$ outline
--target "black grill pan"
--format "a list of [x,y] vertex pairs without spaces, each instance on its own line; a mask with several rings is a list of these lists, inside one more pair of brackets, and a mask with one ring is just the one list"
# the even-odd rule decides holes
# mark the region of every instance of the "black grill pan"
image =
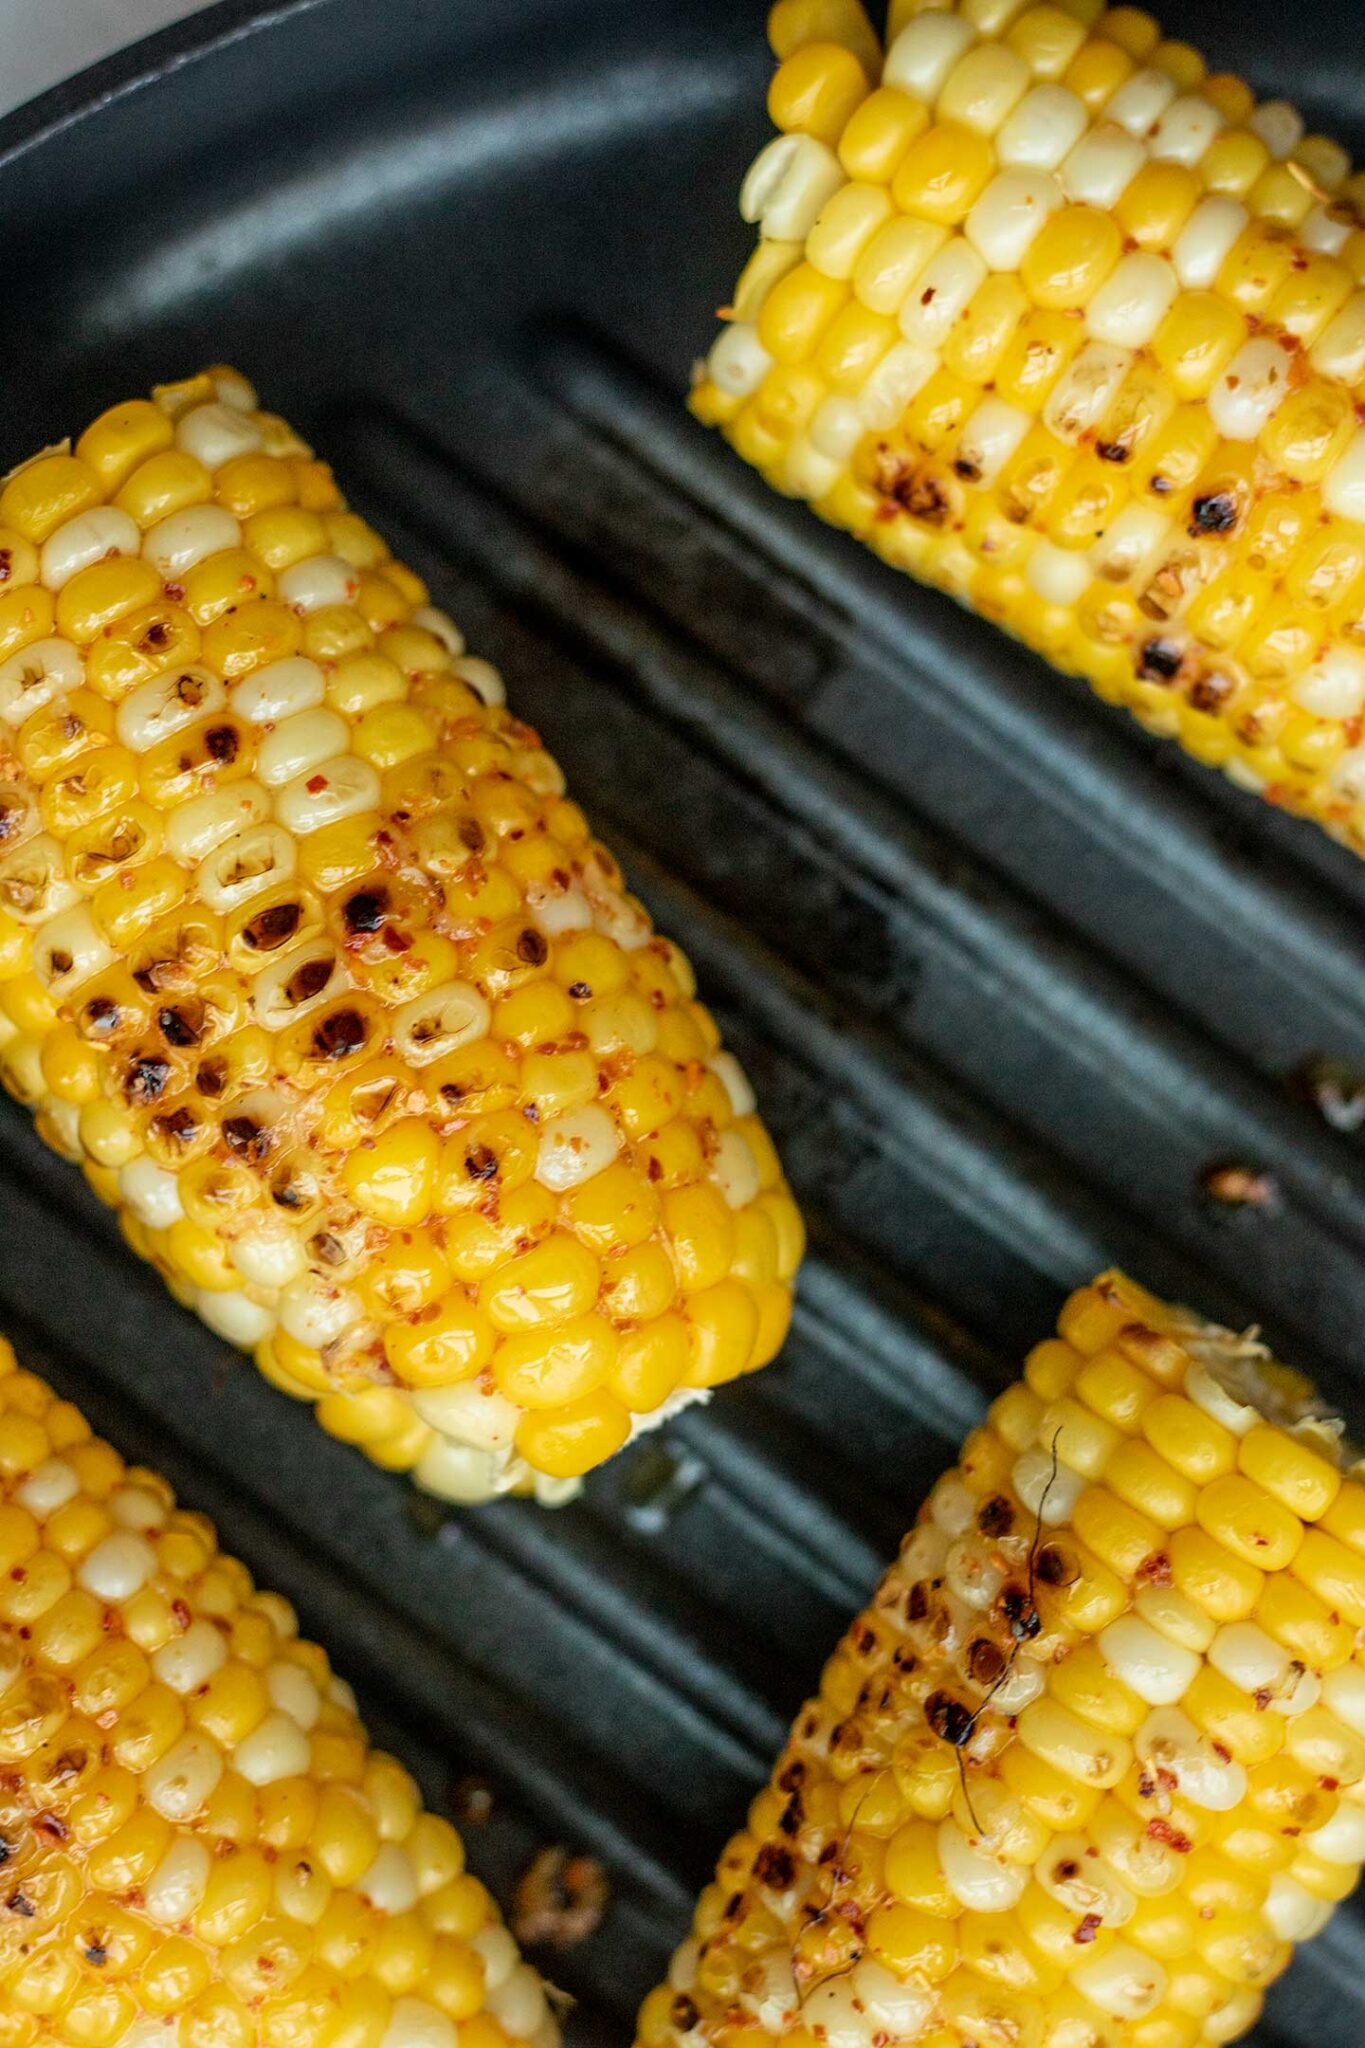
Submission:
[[[447,1807],[471,1772],[496,1785],[493,1819],[470,1834],[473,1859],[505,1896],[538,1846],[561,1842],[604,1860],[613,1901],[597,1935],[547,1964],[578,1997],[576,2042],[620,2041],[799,1699],[938,1467],[1068,1290],[1109,1258],[1227,1320],[1257,1322],[1361,1416],[1365,1155],[1351,1130],[1354,1074],[1365,1074],[1365,866],[1201,772],[934,595],[921,593],[765,490],[680,411],[687,371],[747,247],[732,193],[766,130],[762,0],[227,0],[0,122],[0,469],[146,384],[227,357],[335,457],[351,495],[417,563],[541,728],[662,922],[685,944],[758,1086],[815,1230],[796,1328],[783,1363],[608,1467],[572,1510],[447,1513],[332,1442],[166,1297],[12,1106],[0,1110],[0,1321],[130,1454],[156,1461],[331,1646],[377,1728]],[[1359,149],[1365,138],[1362,8],[1343,0],[1304,27],[1278,0],[1190,0],[1180,32]],[[1360,1913],[1347,1908],[1273,1995],[1262,2048],[1356,2048],[1365,2036]],[[1231,1162],[1265,1175],[1269,1201],[1229,1211],[1203,1192],[1208,1169]],[[1311,1076],[1340,1062],[1326,1117]]]

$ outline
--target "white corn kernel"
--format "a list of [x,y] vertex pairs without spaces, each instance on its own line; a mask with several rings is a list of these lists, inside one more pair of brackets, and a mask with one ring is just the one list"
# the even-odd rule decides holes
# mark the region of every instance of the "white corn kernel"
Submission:
[[52,638],[34,642],[0,664],[0,719],[16,731],[35,712],[44,708],[56,697],[80,688],[84,680],[84,665],[77,650],[64,639]]
[[954,237],[931,260],[910,289],[901,308],[899,322],[903,336],[923,349],[940,349],[988,272],[985,261],[964,237]]
[[171,515],[152,526],[141,540],[141,552],[166,582],[177,583],[202,561],[217,553],[240,546],[242,530],[237,519],[223,507],[209,503],[191,507]]
[[1062,162],[1057,174],[1066,195],[1075,203],[1088,205],[1105,212],[1111,211],[1147,159],[1143,146],[1119,126],[1106,120],[1082,136]]
[[757,328],[754,323],[737,321],[724,326],[707,356],[707,371],[718,389],[732,397],[748,397],[759,388],[773,364],[773,359],[759,340]]
[[1210,416],[1217,430],[1228,440],[1254,441],[1288,395],[1291,359],[1277,339],[1259,336],[1243,345],[1214,384],[1208,399]]
[[485,706],[497,708],[506,704],[506,692],[501,672],[491,663],[478,657],[464,656],[452,663],[452,673],[469,687]]
[[277,824],[263,822],[231,836],[202,862],[195,873],[195,893],[211,910],[221,913],[233,911],[262,891],[291,879],[296,869],[297,849],[295,840]]
[[917,14],[893,41],[886,55],[882,81],[884,86],[895,87],[933,105],[953,69],[977,39],[972,25],[958,14],[934,10]]
[[1357,429],[1322,485],[1323,508],[1339,517],[1359,521],[1365,520],[1365,429]]
[[1118,1678],[1150,1706],[1172,1705],[1182,1697],[1202,1667],[1199,1655],[1169,1640],[1135,1614],[1120,1617],[1099,1633],[1098,1646],[1103,1657]]
[[156,1570],[156,1554],[146,1539],[130,1531],[120,1531],[105,1538],[85,1557],[77,1573],[79,1583],[99,1600],[120,1606],[138,1592]]
[[[149,1917],[160,1926],[174,1927],[190,1919],[203,1899],[212,1867],[209,1849],[203,1840],[193,1835],[179,1835],[172,1841],[145,1888],[145,1909]],[[159,2019],[154,2023],[164,2041],[164,2022]],[[120,2048],[125,2048],[126,2037],[120,2037]]]
[[1205,198],[1194,208],[1173,245],[1171,261],[1180,285],[1187,290],[1207,290],[1212,287],[1228,254],[1251,219],[1248,210],[1237,201],[1227,196],[1214,195]]
[[784,487],[794,495],[816,503],[833,488],[841,473],[841,464],[819,451],[805,435],[798,434],[789,442],[782,461],[781,470]]
[[178,1694],[190,1694],[205,1684],[227,1662],[228,1652],[224,1634],[210,1622],[201,1619],[193,1622],[181,1635],[173,1637],[154,1654],[151,1666],[157,1679]]
[[297,1664],[281,1660],[270,1665],[266,1673],[266,1685],[273,1705],[292,1720],[305,1733],[314,1727],[321,1711],[321,1696],[312,1678]]
[[301,1275],[280,1292],[279,1319],[282,1328],[299,1343],[318,1350],[333,1342],[362,1317],[362,1304],[353,1293],[311,1273]]
[[747,1207],[761,1192],[758,1169],[751,1147],[742,1133],[728,1129],[720,1135],[708,1169],[709,1177],[720,1190],[728,1206],[736,1210]]
[[722,1049],[707,1060],[707,1068],[720,1078],[729,1098],[732,1109],[737,1118],[752,1114],[756,1107],[756,1096],[740,1062],[732,1053]]
[[16,1489],[15,1500],[38,1520],[44,1521],[54,1514],[80,1491],[80,1482],[73,1468],[61,1458],[52,1458],[42,1462]]
[[1106,104],[1105,120],[1115,123],[1135,138],[1145,141],[1154,136],[1162,116],[1177,96],[1177,88],[1173,80],[1164,72],[1149,68],[1135,72],[1119,87]]
[[284,1778],[302,1776],[310,1766],[310,1745],[306,1734],[287,1712],[277,1710],[269,1713],[232,1752],[232,1769],[254,1786],[263,1787]]
[[1262,1916],[1274,1934],[1282,1941],[1297,1943],[1313,1938],[1325,1924],[1333,1906],[1310,1893],[1286,1871],[1278,1871],[1271,1875],[1268,1894],[1261,1907]]
[[461,1505],[477,1505],[508,1491],[514,1483],[515,1473],[510,1471],[507,1451],[489,1451],[439,1436],[424,1451],[413,1472],[413,1477],[422,1489],[442,1499]]
[[1087,131],[1090,117],[1083,101],[1062,84],[1046,83],[1033,86],[997,132],[994,145],[998,160],[1005,166],[1053,172]]
[[1272,100],[1261,103],[1253,112],[1245,125],[1261,139],[1276,160],[1283,160],[1291,155],[1304,136],[1304,123],[1298,111],[1285,100]]
[[1150,141],[1151,154],[1158,160],[1171,161],[1192,167],[1199,162],[1214,137],[1225,126],[1224,117],[1212,103],[1198,94],[1187,94],[1174,99],[1162,116]]
[[[946,1473],[938,1481],[930,1498],[929,1505],[934,1524],[949,1540],[961,1537],[974,1525],[976,1504],[975,1498],[965,1484],[952,1473]],[[947,1555],[945,1546],[939,1561]]]
[[184,866],[197,866],[225,839],[268,816],[270,800],[265,790],[252,778],[209,792],[171,810],[166,821],[166,850]]
[[937,1840],[940,1866],[944,1880],[952,1894],[965,1909],[972,1912],[1007,1912],[1017,1904],[1029,1880],[1029,1871],[1021,1865],[1005,1863],[977,1849],[953,1820],[946,1820],[939,1825]]
[[245,376],[230,367],[222,366],[211,372],[211,381],[219,401],[233,410],[245,413],[252,413],[258,409],[259,400],[255,388]]
[[1062,204],[1062,193],[1055,179],[1040,171],[1013,169],[1002,172],[988,184],[965,220],[963,232],[991,270],[1015,272],[1051,212]]
[[1299,226],[1297,232],[1303,245],[1319,253],[1337,255],[1355,230],[1356,223],[1348,208],[1320,204],[1314,207]]
[[319,665],[306,657],[294,656],[282,659],[253,672],[234,685],[231,694],[232,709],[252,724],[278,724],[322,704],[326,689],[326,678]]
[[1342,719],[1354,717],[1365,704],[1365,658],[1344,647],[1332,647],[1295,680],[1290,693],[1302,707],[1323,718]]
[[398,1056],[417,1066],[425,1065],[487,1034],[491,1021],[491,1008],[482,993],[471,983],[453,982],[426,994],[401,1007],[391,1020],[391,1033]]
[[1178,1705],[1154,1709],[1134,1738],[1134,1751],[1140,1760],[1172,1773],[1183,1796],[1208,1811],[1231,1812],[1246,1796],[1246,1771],[1240,1764],[1219,1754]]
[[145,753],[167,737],[226,707],[227,695],[222,681],[209,669],[193,666],[182,669],[173,669],[142,684],[123,700],[116,714],[116,732],[121,743],[136,753]]
[[318,555],[297,561],[281,572],[277,582],[277,592],[279,599],[301,614],[308,614],[327,607],[348,605],[353,602],[359,587],[359,575],[355,567],[338,555]]
[[610,1114],[598,1104],[590,1104],[548,1121],[541,1129],[534,1178],[554,1193],[566,1192],[593,1177],[612,1162],[620,1148],[621,1137]]
[[1032,423],[1030,414],[998,397],[989,395],[976,407],[959,434],[955,461],[975,482],[990,483],[1014,453]]
[[202,1288],[195,1300],[196,1313],[214,1333],[242,1349],[250,1350],[273,1332],[277,1321],[274,1311],[262,1306],[240,1291]]
[[1208,1415],[1238,1436],[1244,1436],[1262,1420],[1260,1412],[1254,1405],[1240,1400],[1229,1391],[1218,1377],[1198,1359],[1192,1359],[1185,1372],[1183,1386],[1184,1394]]
[[427,605],[418,608],[413,614],[411,623],[430,634],[441,642],[452,659],[460,657],[465,651],[465,638],[449,614],[438,607]]
[[183,413],[176,424],[176,440],[179,447],[196,458],[211,472],[240,456],[257,452],[262,448],[264,437],[258,425],[235,408],[219,403],[208,403]]
[[1136,1904],[1133,1894],[1118,1879],[1105,1858],[1094,1855],[1094,1845],[1084,1834],[1058,1834],[1048,1845],[1034,1869],[1033,1876],[1047,1895],[1079,1918],[1095,1915],[1105,1928],[1116,1929],[1132,1918]]
[[353,1888],[381,1912],[392,1915],[410,1911],[418,1902],[419,1892],[411,1862],[401,1846],[391,1841],[382,1845],[370,1866]]
[[756,157],[741,186],[740,209],[743,219],[759,226],[765,239],[803,243],[830,198],[847,180],[835,152],[813,137],[799,133],[775,137]]
[[875,2031],[895,2041],[913,2041],[922,2030],[933,2012],[935,2001],[932,1992],[916,1982],[907,1982],[870,1957],[865,1957],[852,1971],[851,1984],[864,2013],[873,2023]]
[[1044,408],[1043,424],[1059,438],[1075,445],[1088,430],[1096,427],[1116,395],[1132,363],[1131,352],[1103,341],[1088,341],[1057,382]]
[[65,875],[63,850],[54,836],[41,832],[0,860],[0,906],[21,925],[38,926],[81,901],[80,893]]
[[1322,1701],[1332,1714],[1354,1733],[1365,1736],[1365,1669],[1353,1662],[1323,1674]]
[[39,930],[33,943],[33,972],[55,1000],[64,999],[92,977],[112,965],[117,956],[99,930],[88,907],[82,904],[65,911]]
[[119,1193],[138,1220],[150,1229],[167,1229],[184,1215],[176,1177],[158,1166],[148,1157],[141,1155],[122,1166],[119,1175]]
[[1107,530],[1087,553],[1095,575],[1114,583],[1142,580],[1163,549],[1171,531],[1171,521],[1154,507],[1128,503],[1119,513]]
[[456,2048],[457,2032],[454,2023],[437,2009],[425,2001],[409,1997],[401,1997],[394,2002],[385,2031],[377,2048]]
[[1139,349],[1151,340],[1176,295],[1178,287],[1174,271],[1165,258],[1152,253],[1134,252],[1124,257],[1107,280],[1096,290],[1086,310],[1086,329],[1093,338],[1126,349]]
[[502,1451],[511,1447],[522,1411],[497,1391],[485,1391],[480,1380],[457,1382],[449,1386],[417,1392],[413,1397],[415,1410],[431,1428],[458,1443],[480,1451]]
[[380,778],[372,765],[356,756],[341,753],[277,791],[275,798],[275,814],[286,829],[304,837],[330,824],[374,808],[380,800]]
[[273,1227],[267,1225],[244,1232],[231,1242],[230,1251],[231,1260],[247,1284],[268,1291],[278,1291],[300,1277],[307,1267],[307,1258],[296,1236],[284,1223]]
[[277,723],[261,742],[256,765],[258,777],[268,788],[279,788],[347,751],[351,730],[336,712],[323,708],[315,708]]
[[1153,2011],[1165,1995],[1168,1980],[1163,1965],[1128,1943],[1117,1943],[1103,1954],[1074,1968],[1071,1974],[1071,1982],[1082,1994],[1103,2011],[1118,2019],[1135,2022]]
[[126,513],[110,504],[91,509],[64,523],[43,543],[40,559],[40,579],[50,591],[60,591],[80,571],[108,558],[137,554],[142,538],[135,521]]
[[143,1784],[150,1804],[165,1820],[179,1824],[191,1822],[211,1797],[219,1782],[223,1769],[222,1753],[211,1739],[203,1735],[189,1733],[144,1773]]
[[842,394],[830,394],[819,405],[808,426],[807,433],[813,447],[825,456],[839,464],[845,464],[851,459],[867,429],[857,399]]
[[1073,606],[1091,583],[1092,577],[1089,561],[1084,551],[1064,549],[1045,539],[1038,539],[1028,558],[1025,574],[1030,586],[1044,602],[1064,606]]
[[593,921],[592,909],[584,893],[572,884],[562,889],[554,889],[538,884],[530,884],[526,893],[527,910],[537,928],[550,937],[556,937],[570,931],[590,928]]
[[916,343],[901,341],[893,346],[872,370],[855,401],[867,431],[886,431],[898,424],[907,407],[938,367],[938,356],[932,349]]
[[1324,1862],[1346,1866],[1358,1865],[1365,1860],[1365,1809],[1342,1801],[1329,1821],[1319,1828],[1301,1837],[1301,1846]]

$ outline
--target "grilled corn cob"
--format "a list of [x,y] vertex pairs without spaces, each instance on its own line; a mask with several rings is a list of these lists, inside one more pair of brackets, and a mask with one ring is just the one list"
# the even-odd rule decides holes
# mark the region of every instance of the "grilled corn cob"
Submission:
[[395,1759],[371,1750],[349,1692],[317,1645],[300,1640],[291,1607],[218,1550],[211,1523],[181,1508],[158,1475],[126,1465],[0,1341],[0,2041],[7,2048],[61,2043],[82,2048],[404,2048],[553,2048],[559,2036],[538,1975],[524,1963],[483,1886],[465,1871],[461,1838],[447,1821],[422,1811],[416,1786]]
[[1242,786],[1316,820],[1358,852],[1365,847],[1365,176],[1282,101],[1262,102],[1136,9],[1084,0],[960,0],[948,7],[893,0],[885,54],[858,0],[778,0],[769,31],[779,61],[768,103],[779,133],[750,168],[740,204],[761,237],[693,391],[692,406],[780,489],[862,538],[890,563],[939,586]]
[[935,1490],[868,1608],[849,1630],[697,1910],[694,1933],[640,2014],[640,2046],[861,2048],[896,2040],[931,2048],[1189,2048],[1236,2039],[1260,2011],[1263,1990],[1354,1885],[1365,1853],[1365,1486],[1306,1384],[1254,1343],[1167,1307],[1113,1272],[1077,1293]]
[[456,1500],[530,1488],[553,1500],[640,1429],[773,1356],[784,1337],[803,1232],[742,1070],[721,1043],[680,950],[655,935],[534,732],[505,711],[500,679],[339,495],[329,472],[234,372],[219,370],[108,411],[76,443],[22,466],[0,488],[0,1073],[54,1147],[74,1159],[176,1293],[339,1436]]

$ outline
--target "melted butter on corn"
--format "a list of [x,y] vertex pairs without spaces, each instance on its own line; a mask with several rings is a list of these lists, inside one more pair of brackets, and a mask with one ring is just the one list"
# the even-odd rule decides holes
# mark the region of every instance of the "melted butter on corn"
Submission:
[[350,1692],[318,1645],[300,1640],[292,1608],[221,1552],[206,1518],[180,1508],[161,1477],[126,1465],[0,1341],[0,1925],[0,2037],[9,2048],[65,2043],[75,2048],[286,2048],[554,2048],[559,2034],[538,1975],[524,1962],[483,1886],[465,1871],[462,1840],[447,1820],[423,1811],[417,1787],[396,1760],[370,1748]]
[[778,0],[769,31],[779,62],[768,100],[778,134],[748,172],[740,207],[761,238],[734,296],[733,316],[697,374],[692,405],[780,490],[1015,634],[1208,764],[1365,851],[1365,175],[1282,101],[1262,102],[1136,9],[1088,0],[971,0],[893,5],[884,50],[857,0]]
[[640,2014],[639,2047],[864,2048],[895,2040],[933,2048],[1197,2048],[1238,2039],[1260,2012],[1263,1991],[1355,1885],[1365,1853],[1365,1485],[1354,1457],[1306,1383],[1252,1340],[1209,1326],[1111,1272],[1077,1293],[937,1486],[869,1606],[848,1631],[697,1908],[693,1934]]
[[329,472],[233,371],[218,370],[105,412],[76,443],[26,463],[0,486],[0,1073],[179,1296],[339,1436],[456,1500],[527,1489],[553,1501],[633,1434],[773,1357],[786,1331],[802,1229],[745,1077],[696,995],[686,957],[652,929],[534,731],[507,713],[500,677],[341,498]]

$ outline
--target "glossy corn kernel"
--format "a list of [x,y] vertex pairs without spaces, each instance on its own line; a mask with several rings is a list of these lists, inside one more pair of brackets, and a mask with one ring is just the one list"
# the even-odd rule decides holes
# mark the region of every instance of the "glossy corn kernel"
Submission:
[[1067,1302],[1058,1338],[1041,1343],[931,1496],[871,1603],[840,1642],[745,1828],[729,1845],[666,1984],[644,2003],[637,2033],[642,2048],[781,2041],[793,2048],[875,2048],[889,2040],[939,2048],[1191,2048],[1234,2040],[1255,2022],[1266,1987],[1354,1884],[1365,1853],[1365,1495],[1340,1473],[1347,1456],[1310,1395],[1256,1344],[1163,1305],[1113,1272]]
[[[742,1073],[698,1001],[687,959],[658,934],[574,806],[537,734],[506,712],[498,671],[466,653],[459,631],[236,376],[221,371],[104,413],[76,446],[24,466],[0,486],[0,741],[5,789],[0,884],[0,1076],[120,1213],[127,1238],[220,1335],[252,1351],[275,1386],[316,1404],[323,1426],[447,1497],[473,1501],[513,1489],[559,1500],[632,1434],[772,1357],[785,1333],[802,1229]],[[806,419],[813,375],[800,358],[820,341],[828,373],[856,384],[900,330],[852,295],[851,270],[892,202],[872,183],[828,219],[821,260],[789,266],[765,295],[765,334],[792,369],[766,407],[775,432]],[[847,6],[785,13],[777,111],[794,146],[823,151],[869,90]]]
[[0,1464],[0,1542],[8,1587],[29,1589],[22,1627],[8,1627],[0,1663],[0,1756],[6,1777],[6,1911],[16,1931],[3,1964],[2,2030],[7,2041],[107,2048],[172,2039],[202,2044],[403,2044],[455,2048],[467,2025],[490,2027],[490,2040],[553,2048],[559,2033],[538,1976],[524,1963],[483,1886],[464,1872],[464,1846],[448,1821],[422,1812],[416,1786],[394,1760],[370,1749],[350,1693],[316,1645],[300,1640],[292,1609],[217,1550],[213,1530],[151,1473],[131,1470],[0,1343],[0,1439],[24,1445],[21,1465]]
[[[942,587],[1236,781],[1365,852],[1365,663],[1358,612],[1365,519],[1365,242],[1347,157],[1279,100],[1263,103],[1136,9],[1024,0],[958,0],[892,7],[879,65],[864,11],[783,1],[773,13],[772,45],[782,55],[770,106],[783,134],[760,154],[745,183],[741,208],[761,234],[724,331],[696,375],[693,408],[777,484],[924,581]],[[51,488],[80,497],[81,477],[59,468]]]

